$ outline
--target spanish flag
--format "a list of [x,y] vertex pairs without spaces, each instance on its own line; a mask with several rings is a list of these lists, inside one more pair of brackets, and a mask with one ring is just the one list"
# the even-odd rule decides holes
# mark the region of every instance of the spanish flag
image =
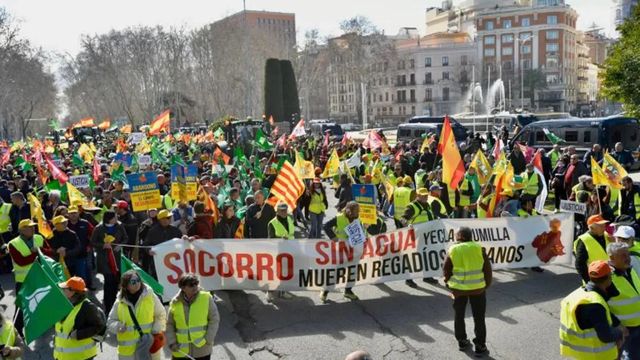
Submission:
[[103,131],[104,131],[108,130],[111,126],[111,120],[108,118],[107,118],[101,122],[98,126],[99,129]]
[[130,134],[132,131],[132,126],[131,124],[127,124],[127,125],[122,126],[121,130],[120,128],[121,133],[126,134]]
[[151,122],[149,131],[149,135],[156,135],[160,134],[160,132],[164,131],[169,134],[170,128],[170,110],[166,110],[162,113]]
[[438,144],[438,153],[442,156],[443,172],[442,176],[443,180],[448,186],[449,190],[457,189],[460,181],[463,179],[465,171],[465,167],[455,140],[454,136],[448,116],[446,116],[444,122]]
[[90,118],[84,118],[79,121],[80,127],[91,127],[95,126],[94,122],[94,118],[88,117]]

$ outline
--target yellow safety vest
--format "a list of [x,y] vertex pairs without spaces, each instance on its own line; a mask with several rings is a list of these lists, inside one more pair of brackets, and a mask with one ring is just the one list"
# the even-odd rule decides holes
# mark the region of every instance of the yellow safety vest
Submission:
[[15,344],[15,329],[13,324],[9,320],[4,320],[0,329],[0,345],[10,347]]
[[462,181],[459,190],[459,203],[458,205],[463,207],[465,206],[469,206],[471,203],[471,198],[469,195],[465,195],[464,196],[463,191],[468,191],[470,186],[470,181],[465,177]]
[[[21,266],[15,263],[12,258],[14,277],[15,275],[15,283],[23,283],[25,279],[32,265],[32,264]],[[9,245],[14,247],[21,255],[25,257],[31,255],[31,250],[20,235],[9,242]],[[44,240],[42,236],[34,233],[33,238],[34,245],[39,248],[42,248],[44,244]]]
[[618,206],[618,199],[620,195],[620,189],[612,188],[614,187],[609,187],[610,192],[609,205],[612,209],[613,210],[615,215],[620,215],[620,210]]
[[632,284],[623,276],[612,273],[612,281],[619,293],[619,295],[611,298],[607,302],[612,313],[616,315],[623,325],[629,327],[633,327],[640,326],[640,280],[635,270],[631,267],[630,271],[633,284]]
[[414,175],[414,182],[416,185],[416,189],[422,188],[423,187],[427,187],[424,185],[426,185],[424,180],[427,175],[427,173],[423,171],[419,170]]
[[[126,326],[125,332],[117,332],[118,350],[118,354],[124,356],[130,356],[134,355],[137,345],[140,340],[140,335],[130,314],[127,304],[120,300],[118,305],[117,312],[118,320]],[[134,307],[134,312],[143,334],[147,334],[151,333],[154,319],[154,301],[153,296],[155,296],[152,292],[148,291],[138,300],[138,304]]]
[[[186,320],[183,302],[178,300],[170,302],[169,316],[173,316],[176,329],[176,338],[180,351],[186,354],[190,354],[190,343],[199,348],[202,347],[207,343],[205,338],[208,326],[209,304],[211,298],[211,294],[204,291],[200,291],[195,300],[190,306],[189,311],[188,324]],[[182,357],[185,355],[178,352],[173,352],[173,357]]]
[[175,204],[170,195],[168,194],[166,194],[162,196],[162,205],[164,209],[171,210],[173,209]]
[[455,189],[450,189],[450,187],[448,185],[444,184],[440,184],[441,187],[446,187],[447,191],[447,194],[449,202],[450,207],[453,208],[455,207],[456,197],[456,193]]
[[284,226],[279,222],[277,215],[268,223],[274,227],[275,233],[276,238],[282,238],[286,237],[289,241],[294,239],[294,224],[293,220],[291,216],[287,216],[288,226],[288,230],[284,228]]
[[[634,192],[633,205],[635,209],[635,218],[636,220],[640,220],[640,194]],[[621,214],[623,213],[622,204],[622,196],[618,196],[618,213]],[[623,210],[626,211],[626,209]]]
[[584,190],[584,185],[581,183],[579,183],[572,187],[572,193],[575,193],[575,200],[576,202],[580,202],[579,200],[580,194],[585,193],[590,196],[590,192],[586,190]]
[[551,161],[551,165],[553,169],[556,166],[557,162],[560,157],[560,155],[558,151],[552,150],[553,151],[549,152],[548,156]]
[[533,209],[531,214],[527,213],[526,211],[522,209],[518,209],[517,214],[518,217],[521,217],[526,218],[532,216],[537,216],[540,214],[534,209]]
[[618,359],[618,350],[615,342],[609,343],[604,343],[600,341],[594,328],[586,329],[581,329],[578,324],[575,313],[578,306],[584,304],[601,304],[605,309],[609,327],[612,323],[610,311],[608,305],[600,295],[593,291],[587,291],[580,287],[563,299],[561,303],[561,323],[559,332],[560,342],[560,355],[577,359],[591,360]]
[[521,174],[523,181],[525,185],[524,189],[522,190],[523,194],[534,196],[536,195],[538,191],[538,187],[539,177],[537,173],[532,173],[530,178],[528,171],[527,173],[525,170],[525,172]]
[[483,269],[484,263],[484,259],[481,245],[473,241],[455,243],[449,250],[449,256],[453,264],[453,273],[448,282],[449,288],[460,290],[475,290],[485,288],[486,286]]
[[0,233],[5,233],[11,231],[11,221],[9,213],[12,205],[9,203],[3,203],[0,207]]
[[398,220],[401,219],[405,212],[406,208],[411,202],[411,194],[412,190],[407,187],[403,186],[395,189],[393,194],[394,218]]
[[428,204],[426,207],[416,201],[412,202],[409,204],[413,209],[414,212],[413,217],[409,222],[411,224],[416,224],[423,223],[428,221],[433,220],[433,215]]
[[487,211],[480,206],[480,204],[484,205],[488,205],[491,201],[495,195],[495,194],[492,193],[485,197],[481,196],[478,200],[478,204],[479,204],[476,209],[478,218],[487,218]]
[[593,262],[597,260],[608,261],[609,257],[607,254],[605,249],[607,244],[609,243],[605,235],[605,248],[604,248],[598,243],[596,239],[587,232],[578,237],[574,244],[574,253],[576,252],[577,246],[577,241],[582,241],[588,251],[588,255],[587,266]]
[[324,202],[324,197],[322,193],[320,193],[313,191],[311,197],[309,208],[309,212],[316,214],[320,214],[326,211],[326,208]]
[[[348,240],[348,236],[345,230],[346,227],[351,223],[347,217],[344,213],[345,212],[340,212],[336,217],[336,222],[337,220],[335,231],[336,236],[338,240],[344,240],[344,241]],[[363,230],[366,235],[367,233],[366,228],[365,230],[363,226]]]
[[59,321],[55,325],[54,350],[53,353],[55,360],[83,360],[97,356],[97,347],[95,341],[91,338],[79,340],[70,337],[70,333],[74,330],[75,319],[84,302],[90,301],[86,299],[76,305],[63,321]]
[[440,217],[446,218],[447,216],[447,214],[445,206],[443,202],[437,197],[429,195],[427,201],[430,206],[432,211],[433,211],[433,208],[432,203],[435,202],[439,203],[440,209]]

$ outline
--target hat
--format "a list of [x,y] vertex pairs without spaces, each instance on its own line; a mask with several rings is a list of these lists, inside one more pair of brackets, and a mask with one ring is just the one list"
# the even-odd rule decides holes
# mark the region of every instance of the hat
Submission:
[[600,215],[593,215],[589,217],[587,221],[587,225],[598,224],[606,224],[610,222],[606,220]]
[[55,216],[52,221],[53,223],[53,225],[57,225],[68,221],[69,220],[65,217],[61,215],[57,215],[59,216]]
[[422,187],[417,190],[417,195],[420,196],[427,196],[429,195],[429,191],[426,188]]
[[635,236],[635,230],[630,226],[619,226],[613,235],[614,237],[618,237],[626,239],[634,238]]
[[402,177],[401,177],[396,180],[396,185],[397,187],[404,186],[404,181]]
[[70,207],[68,208],[67,213],[75,213],[79,212],[78,206],[74,205],[70,205],[72,206],[68,206]]
[[411,177],[412,176],[406,175],[404,178],[404,182],[405,184],[409,184],[413,183],[413,181]]
[[117,200],[116,207],[119,209],[128,209],[129,206],[127,202],[123,200],[119,200],[118,202]]
[[169,218],[172,216],[171,212],[165,209],[162,210],[158,212],[157,218],[158,220],[163,219]]
[[62,282],[58,284],[60,288],[64,289],[68,289],[72,290],[76,292],[86,292],[87,290],[85,283],[85,281],[80,277],[75,276],[70,278],[65,282]]
[[313,179],[313,183],[321,184],[319,183],[321,183],[321,179],[317,177]]
[[38,225],[30,219],[24,219],[20,221],[18,226],[19,230],[29,227],[30,227]]
[[288,210],[288,205],[284,202],[280,201],[282,202],[278,202],[277,207],[276,205],[277,210]]
[[429,191],[433,191],[442,190],[442,187],[436,184],[434,184],[429,187]]
[[588,269],[589,277],[592,279],[600,279],[605,277],[611,273],[611,269],[609,265],[606,261],[601,260],[597,260],[588,265]]
[[625,225],[627,226],[631,226],[635,223],[635,219],[632,217],[628,215],[622,214],[624,215],[620,215],[614,219],[614,223],[613,224],[617,226]]

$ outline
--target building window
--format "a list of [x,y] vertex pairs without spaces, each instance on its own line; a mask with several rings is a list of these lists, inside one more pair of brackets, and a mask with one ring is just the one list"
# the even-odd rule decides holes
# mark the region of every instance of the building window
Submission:
[[415,94],[415,90],[411,89],[413,90],[410,90],[410,100],[411,102],[415,102],[416,101]]
[[505,34],[503,35],[502,36],[502,42],[503,44],[508,43],[513,43],[514,39],[514,38],[513,34]]
[[520,33],[518,36],[521,42],[522,41],[523,41],[531,38],[532,34],[529,32],[523,32],[525,33]]
[[431,57],[426,57],[425,60],[425,67],[431,67],[432,61]]
[[415,65],[415,63],[414,59],[410,59],[409,63],[409,67],[410,69],[414,69]]
[[432,89],[426,89],[425,92],[425,102],[431,102],[432,100]]
[[560,83],[559,82],[558,74],[547,74],[546,78],[547,84],[551,85],[556,84]]
[[506,47],[502,48],[502,55],[513,55],[513,48],[511,47]]
[[449,60],[448,56],[443,56],[442,59],[442,66],[448,66],[449,64]]
[[548,15],[547,18],[547,24],[551,24],[553,25],[558,23],[558,20],[556,15]]
[[559,44],[557,43],[547,43],[546,46],[546,52],[558,52],[559,50]]
[[449,72],[443,72],[442,75],[442,79],[445,80],[449,80]]
[[466,66],[468,63],[468,56],[466,55],[462,55],[461,58],[461,64],[462,66]]
[[493,30],[494,28],[494,22],[492,21],[486,21],[485,25],[485,29],[488,30]]
[[559,31],[557,30],[553,30],[549,31],[546,31],[546,39],[550,40],[554,40],[559,39]]
[[449,101],[449,88],[446,87],[442,89],[442,95],[443,93],[442,100],[445,101]]
[[530,26],[530,18],[528,17],[523,17],[521,20],[521,25],[522,27],[526,27]]
[[387,101],[388,103],[389,99],[389,94],[387,91],[385,94],[385,101]]
[[513,66],[513,65],[512,61],[504,61],[502,64],[504,70],[512,70]]
[[505,29],[510,29],[512,26],[512,21],[509,19],[505,20],[502,21],[503,27]]
[[495,36],[485,36],[484,39],[484,44],[487,45],[491,45],[495,44]]
[[531,60],[529,59],[523,59],[521,62],[522,65],[521,66],[526,70],[531,69]]
[[484,56],[486,57],[490,57],[495,56],[495,49],[491,48],[486,48],[488,49],[484,49]]
[[432,84],[433,82],[432,77],[432,73],[429,72],[425,74],[425,84]]
[[531,52],[531,46],[529,45],[524,45],[522,46],[521,47],[521,54],[530,54]]

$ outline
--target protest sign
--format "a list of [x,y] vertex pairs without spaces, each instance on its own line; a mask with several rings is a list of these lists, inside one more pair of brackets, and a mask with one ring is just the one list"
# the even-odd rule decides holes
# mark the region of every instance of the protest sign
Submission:
[[376,192],[374,184],[352,184],[352,190],[355,201],[360,205],[359,219],[365,224],[376,224],[377,220],[376,197]]
[[571,214],[560,213],[550,215],[521,218],[514,217],[483,219],[446,219],[417,224],[410,228],[404,228],[387,233],[368,237],[360,247],[351,247],[347,241],[334,242],[326,239],[297,240],[255,239],[239,241],[231,239],[199,240],[188,242],[178,239],[160,244],[153,248],[158,279],[165,289],[164,295],[166,300],[178,292],[177,281],[181,274],[192,271],[201,277],[201,285],[205,290],[231,289],[252,290],[302,290],[333,289],[407,279],[441,276],[447,249],[455,243],[455,233],[462,225],[471,228],[473,239],[483,246],[495,269],[509,269],[524,268],[549,264],[572,264],[571,250],[574,237],[574,223]]
[[78,175],[74,176],[69,177],[69,183],[75,187],[78,188],[88,188],[89,186],[89,176],[87,175]]
[[579,214],[583,215],[586,214],[587,209],[586,204],[567,200],[561,200],[560,205],[560,209],[562,212],[566,212]]
[[141,132],[133,132],[129,135],[128,141],[132,144],[138,144],[145,138],[145,134]]
[[[191,201],[197,199],[197,181],[198,171],[197,166],[192,164],[185,167],[178,165],[171,166],[171,198],[178,200]],[[180,190],[183,185],[187,195],[180,195]]]
[[365,242],[366,234],[360,220],[356,219],[346,226],[345,231],[348,237],[348,240],[351,247],[355,247]]
[[150,155],[140,155],[138,158],[138,164],[140,168],[145,168],[149,167],[152,163],[152,159]]
[[161,200],[160,193],[157,181],[157,176],[155,172],[146,172],[144,173],[136,173],[127,175],[127,178],[133,211],[145,211],[152,208],[161,208]]

